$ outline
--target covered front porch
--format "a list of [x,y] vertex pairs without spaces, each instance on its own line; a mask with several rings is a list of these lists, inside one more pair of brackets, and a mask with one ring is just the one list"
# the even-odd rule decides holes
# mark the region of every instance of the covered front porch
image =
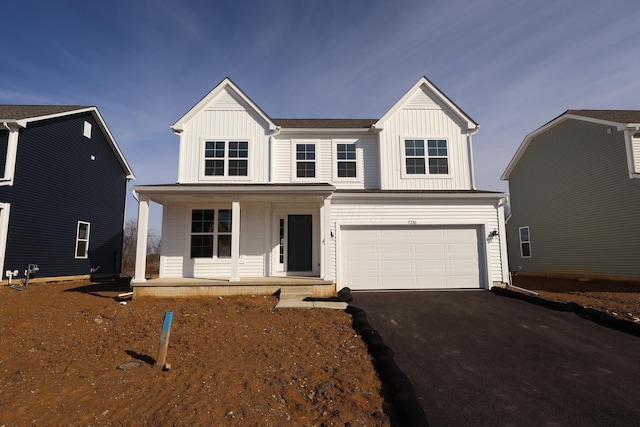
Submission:
[[[285,286],[312,286],[310,295],[325,296],[334,290],[331,248],[333,235],[330,230],[331,206],[330,198],[336,188],[328,184],[172,184],[156,186],[135,186],[139,202],[135,273],[132,284],[136,296],[146,295],[167,296],[253,294],[270,294]],[[146,240],[148,232],[149,204],[152,201],[163,206],[161,255],[159,279],[146,280]]]

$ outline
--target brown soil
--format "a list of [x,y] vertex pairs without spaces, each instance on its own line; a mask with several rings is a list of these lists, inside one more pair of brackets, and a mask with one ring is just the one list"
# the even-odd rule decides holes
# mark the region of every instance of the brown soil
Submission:
[[513,284],[520,287],[538,292],[540,297],[553,301],[568,302],[576,303],[584,307],[607,313],[615,317],[633,322],[640,323],[640,283],[636,282],[609,281],[599,280],[573,280],[553,278],[547,278],[520,276],[514,276]]
[[[25,292],[0,286],[0,318],[3,326],[0,336],[0,425],[64,425],[127,426],[132,425],[325,426],[387,426],[391,423],[383,410],[381,386],[361,337],[353,331],[351,317],[343,311],[320,309],[275,309],[276,297],[258,296],[188,299],[137,299],[122,306],[112,297],[129,289],[110,284],[68,283],[31,284]],[[167,308],[174,311],[167,361],[172,367],[166,372],[156,362],[164,313]],[[117,369],[122,364],[130,369]]]

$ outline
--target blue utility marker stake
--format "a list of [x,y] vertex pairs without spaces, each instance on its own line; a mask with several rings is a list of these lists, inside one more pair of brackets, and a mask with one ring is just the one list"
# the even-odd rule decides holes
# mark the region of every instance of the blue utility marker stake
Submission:
[[174,312],[170,310],[166,310],[164,316],[163,326],[160,339],[160,344],[158,356],[158,363],[162,368],[167,370],[170,369],[170,365],[165,364],[166,360],[168,346],[171,327]]

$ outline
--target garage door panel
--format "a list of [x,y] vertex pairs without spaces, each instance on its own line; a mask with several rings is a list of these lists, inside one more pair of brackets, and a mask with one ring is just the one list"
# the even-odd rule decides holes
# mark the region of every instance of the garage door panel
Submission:
[[379,266],[377,260],[364,260],[360,261],[349,261],[347,265],[350,270],[354,272],[362,272],[373,271],[378,270]]
[[353,289],[408,289],[431,288],[477,288],[482,286],[479,252],[478,227],[449,227],[420,228],[408,227],[357,229],[341,230],[342,261],[344,266],[342,277],[345,285]]
[[395,254],[399,253],[408,254],[412,253],[412,245],[408,243],[401,244],[399,243],[383,243],[379,245],[380,249],[380,253],[383,255]]
[[380,267],[384,270],[393,270],[391,271],[400,270],[412,270],[412,260],[405,260],[397,259],[395,260],[384,260],[380,263]]
[[348,246],[348,252],[352,254],[375,254],[377,249],[374,241],[368,243],[364,243],[352,244]]
[[412,276],[404,276],[390,275],[388,276],[384,276],[381,281],[382,289],[410,289],[414,288],[414,281]]
[[415,262],[414,269],[416,273],[428,273],[437,269],[446,270],[447,266],[446,260],[442,259],[441,260],[433,259],[421,261]]
[[430,254],[441,254],[446,252],[446,248],[444,244],[424,243],[416,243],[414,247],[416,253]]

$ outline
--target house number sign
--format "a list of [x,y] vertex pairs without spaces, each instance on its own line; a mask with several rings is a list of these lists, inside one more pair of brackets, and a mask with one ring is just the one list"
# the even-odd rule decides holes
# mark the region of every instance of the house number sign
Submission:
[[408,225],[417,225],[417,221],[415,220],[409,220],[408,223]]

